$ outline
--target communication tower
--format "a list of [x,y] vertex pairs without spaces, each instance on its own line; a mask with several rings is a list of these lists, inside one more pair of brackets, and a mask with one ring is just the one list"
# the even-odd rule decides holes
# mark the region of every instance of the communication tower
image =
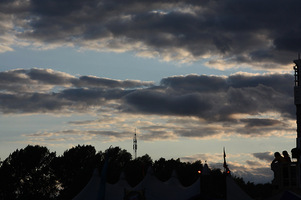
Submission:
[[136,160],[137,156],[137,141],[136,130],[135,128],[135,132],[133,140],[133,145],[134,157]]

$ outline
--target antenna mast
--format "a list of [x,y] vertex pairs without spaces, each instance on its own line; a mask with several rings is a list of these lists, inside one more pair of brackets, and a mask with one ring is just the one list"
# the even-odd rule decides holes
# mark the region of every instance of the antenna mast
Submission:
[[134,157],[136,160],[137,156],[137,141],[136,132],[136,128],[135,130],[135,135],[134,133],[133,143]]

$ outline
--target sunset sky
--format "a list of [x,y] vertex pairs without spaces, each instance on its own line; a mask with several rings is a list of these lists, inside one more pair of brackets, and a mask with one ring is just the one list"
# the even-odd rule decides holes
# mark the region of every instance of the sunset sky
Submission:
[[272,181],[272,172],[269,167],[275,151],[291,150],[295,145],[296,133],[295,110],[293,98],[293,61],[301,50],[301,1],[295,0],[284,1],[234,0],[188,0],[184,1],[176,0],[165,1],[161,0],[68,0],[1,0],[0,5],[0,156],[2,161],[11,153],[30,144],[45,146],[59,155],[73,146],[87,144],[95,146],[97,151],[103,151],[111,146],[118,146],[132,153],[133,134],[137,131],[138,147],[138,157],[148,153],[155,161],[161,157],[168,159],[179,158],[183,161],[201,160],[213,168],[222,168],[224,146],[226,149],[228,162],[233,174],[255,183]]

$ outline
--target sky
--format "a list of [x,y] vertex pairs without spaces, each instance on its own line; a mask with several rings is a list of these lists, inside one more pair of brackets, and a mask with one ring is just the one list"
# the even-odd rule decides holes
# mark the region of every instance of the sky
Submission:
[[270,166],[274,152],[286,150],[290,152],[296,145],[296,119],[293,93],[294,81],[293,60],[297,59],[301,48],[301,2],[297,0],[268,0],[264,1],[252,0],[239,1],[235,0],[188,0],[184,1],[140,0],[74,0],[70,1],[54,0],[1,0],[0,5],[0,156],[2,161],[11,153],[30,144],[45,146],[60,155],[66,150],[77,145],[93,145],[97,151],[103,151],[113,145],[133,153],[132,144],[134,132],[138,133],[138,157],[147,154],[156,160],[162,157],[167,159],[180,158],[184,163],[199,160],[213,168],[222,168],[224,146],[226,149],[227,161],[233,174],[251,182],[260,183],[271,182],[273,175]]

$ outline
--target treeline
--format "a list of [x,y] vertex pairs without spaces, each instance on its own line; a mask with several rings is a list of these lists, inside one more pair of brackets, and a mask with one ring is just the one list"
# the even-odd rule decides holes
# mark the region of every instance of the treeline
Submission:
[[[173,159],[167,160],[163,158],[154,161],[147,154],[132,160],[132,155],[128,152],[118,147],[110,148],[102,152],[97,152],[93,146],[89,145],[79,145],[65,151],[62,156],[57,156],[55,152],[50,152],[48,148],[41,146],[33,146],[29,145],[23,149],[17,150],[10,154],[0,165],[0,199],[6,200],[7,199],[45,199],[72,199],[83,189],[90,179],[95,168],[101,171],[104,164],[106,155],[109,155],[107,175],[107,183],[114,183],[118,181],[121,173],[123,172],[128,183],[132,186],[137,185],[144,177],[149,167],[152,167],[155,175],[159,180],[164,181],[169,180],[174,169],[176,171],[180,182],[185,186],[189,186],[197,180],[199,176],[198,171],[203,169],[203,165],[200,160],[193,162],[181,162],[180,159]],[[235,178],[244,189],[250,194],[257,196],[261,195],[257,185],[250,183],[245,184],[242,178]],[[260,185],[263,194],[267,194],[267,189],[271,185]],[[218,169],[211,169],[211,174],[220,175],[223,173]]]
[[119,179],[121,172],[124,172],[125,177],[129,184],[134,186],[142,180],[150,165],[153,169],[155,174],[160,180],[165,181],[169,179],[173,170],[176,170],[179,178],[183,185],[190,185],[196,180],[198,176],[197,172],[203,168],[201,161],[196,161],[192,163],[184,163],[177,159],[165,160],[164,158],[154,161],[147,154],[136,159],[133,159],[130,153],[118,147],[110,148],[102,152],[97,152],[93,146],[87,145],[77,146],[65,151],[62,156],[56,156],[56,152],[50,152],[48,148],[40,146],[32,146],[30,145],[23,149],[17,150],[12,153],[1,163],[0,172],[0,199],[56,199],[71,199],[78,194],[89,181],[95,168],[101,170],[105,160],[105,154],[109,155],[107,175],[107,182],[114,183]]

